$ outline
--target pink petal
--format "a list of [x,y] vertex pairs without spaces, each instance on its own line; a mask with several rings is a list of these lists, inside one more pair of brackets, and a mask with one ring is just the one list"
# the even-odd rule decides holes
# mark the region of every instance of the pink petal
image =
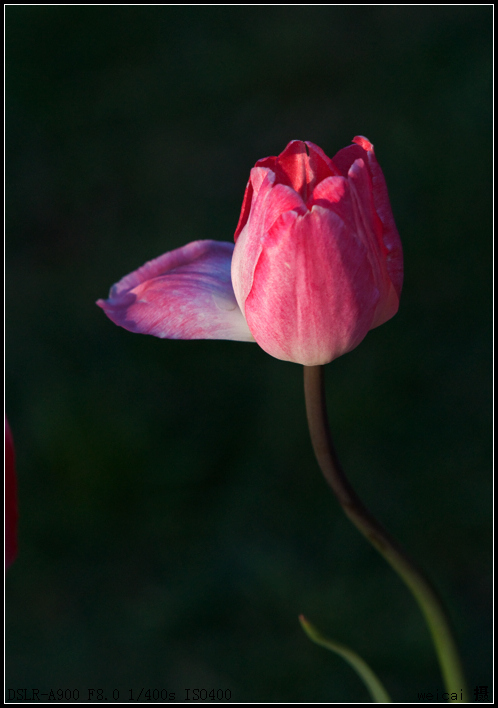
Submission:
[[256,266],[252,287],[245,304],[245,316],[258,344],[274,357],[307,365],[324,364],[356,347],[370,329],[379,296],[365,246],[350,230],[338,214],[319,206],[314,206],[310,212],[300,215],[293,211],[282,214],[268,235]]
[[312,143],[295,140],[290,142],[285,149],[275,160],[275,165],[276,181],[292,187],[307,202],[310,195],[317,184],[328,177],[339,174],[333,163],[318,146]]
[[371,267],[376,287],[379,292],[379,299],[371,328],[378,326],[392,317],[398,311],[399,299],[392,283],[387,269],[386,260],[387,249],[383,239],[383,226],[375,209],[372,191],[372,181],[370,173],[363,159],[358,158],[348,170],[348,179],[341,177],[330,177],[320,183],[315,189],[313,195],[314,202],[334,211],[344,221],[348,233],[353,233],[364,244]]
[[334,163],[325,153],[320,147],[309,141],[305,141],[308,148],[310,159],[313,165],[313,169],[316,176],[316,184],[327,178],[327,177],[340,175],[340,174]]
[[277,181],[292,187],[295,191],[301,195],[302,199],[306,202],[308,197],[308,187],[316,180],[313,169],[312,163],[307,154],[305,143],[301,141],[296,140],[290,142],[285,149],[278,157],[276,161],[277,165],[276,171],[277,175]]
[[342,149],[333,157],[333,162],[340,174],[346,177],[350,168],[355,161],[355,160],[360,159],[367,161],[367,152],[361,145],[353,144]]
[[[286,176],[281,173],[280,177],[284,179],[278,179],[278,174],[268,167],[262,166],[258,163],[269,161],[274,158],[267,158],[258,162],[256,166],[251,169],[250,178],[246,190],[239,220],[234,236],[234,241],[237,242],[238,237],[251,218],[251,230],[255,229],[255,222],[263,220],[256,230],[261,230],[262,226],[270,227],[283,210],[297,208],[304,211],[306,207],[300,195],[289,185]],[[267,201],[273,189],[277,190],[269,202]],[[270,209],[270,214],[265,214],[265,209]]]
[[234,235],[234,242],[236,243],[239,235],[242,230],[247,222],[250,213],[253,195],[253,186],[250,178],[246,187],[243,200],[241,211],[236,229]]
[[364,136],[355,136],[354,144],[339,151],[333,158],[333,163],[345,177],[356,159],[363,159],[371,175],[373,199],[376,212],[382,224],[382,237],[386,250],[387,271],[392,282],[398,298],[401,292],[403,279],[403,258],[401,242],[395,223],[389,199],[385,178],[375,155],[373,146]]
[[193,242],[151,261],[125,277],[111,288],[109,299],[96,301],[114,323],[130,331],[148,334],[163,338],[180,339],[226,339],[242,341],[254,341],[245,319],[235,299],[231,281],[231,263],[234,244],[205,240]]
[[356,224],[356,233],[365,245],[373,272],[376,285],[380,294],[379,301],[371,327],[376,327],[390,319],[398,311],[399,299],[389,274],[387,263],[387,249],[384,239],[384,229],[376,210],[373,196],[371,175],[364,160],[360,158],[356,160],[350,168],[348,174],[348,181],[353,197],[354,207],[353,211]]
[[263,158],[259,160],[251,171],[251,176],[246,188],[238,224],[234,236],[235,243],[248,220],[252,204],[257,195],[262,182],[261,173],[273,173],[272,183],[284,185],[290,187],[300,195],[302,199],[306,203],[315,186],[325,178],[341,174],[329,157],[314,143],[295,140],[289,143],[280,155]]
[[17,527],[18,517],[17,494],[17,485],[15,471],[15,461],[13,441],[9,425],[5,417],[5,567],[8,568],[14,560],[17,554]]
[[327,178],[319,183],[315,188],[312,196],[313,200],[313,204],[320,204],[329,208],[333,208],[337,211],[336,204],[340,204],[340,207],[344,214],[349,214],[351,207],[351,200],[345,201],[347,190],[348,192],[348,182],[344,177],[338,176],[333,176]]
[[[383,225],[383,240],[387,250],[387,254],[386,259],[388,272],[398,297],[400,296],[403,282],[403,257],[401,241],[396,227],[390,203],[387,187],[383,173],[378,163],[372,145],[367,154],[368,165],[372,178],[373,197],[376,211]],[[355,137],[355,141],[361,139]]]
[[[307,211],[306,206],[298,193],[288,186],[281,184],[274,185],[275,174],[265,168],[253,168],[251,172],[251,178],[256,184],[249,218],[236,243],[232,261],[232,282],[239,307],[243,310],[245,300],[252,286],[254,271],[269,232],[281,214],[290,211],[303,214]],[[260,181],[263,169],[267,170],[265,180]]]

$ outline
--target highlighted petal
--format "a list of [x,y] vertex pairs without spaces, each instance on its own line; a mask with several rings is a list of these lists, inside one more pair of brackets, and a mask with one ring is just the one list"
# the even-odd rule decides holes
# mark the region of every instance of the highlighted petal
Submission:
[[[297,362],[309,366],[325,364],[356,347],[369,332],[379,297],[366,247],[339,215],[317,204],[303,216],[293,211],[282,214],[267,235],[264,246],[255,265],[251,288],[245,303],[245,316],[257,342],[267,353],[279,359]],[[235,249],[234,266],[238,265],[239,247],[243,243],[241,235]]]
[[225,339],[241,341],[254,341],[245,319],[236,301],[231,280],[231,263],[234,244],[205,240],[190,243],[183,247],[167,253],[149,262],[124,278],[112,287],[107,300],[98,299],[97,303],[114,323],[130,331],[172,339]]

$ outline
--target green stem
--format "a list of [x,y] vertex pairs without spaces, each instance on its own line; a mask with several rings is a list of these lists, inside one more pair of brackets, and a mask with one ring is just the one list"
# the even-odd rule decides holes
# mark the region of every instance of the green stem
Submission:
[[363,681],[374,702],[385,703],[391,703],[391,698],[377,676],[361,657],[355,652],[348,647],[325,637],[302,615],[298,618],[302,627],[311,641],[341,656],[357,673]]
[[429,581],[401,547],[372,515],[362,502],[347,479],[341,466],[331,438],[327,415],[324,386],[323,366],[304,366],[304,383],[307,415],[312,443],[317,460],[326,480],[334,492],[345,513],[360,531],[381,554],[404,581],[416,599],[428,624],[436,649],[446,689],[450,695],[456,694],[456,700],[468,703],[468,696],[460,658],[445,610],[439,597]]

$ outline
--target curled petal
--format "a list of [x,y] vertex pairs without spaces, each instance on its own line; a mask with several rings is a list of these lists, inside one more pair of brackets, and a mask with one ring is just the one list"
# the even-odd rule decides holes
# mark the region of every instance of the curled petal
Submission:
[[242,341],[254,341],[245,319],[236,301],[231,282],[231,263],[234,244],[205,240],[190,243],[183,247],[167,253],[149,262],[124,278],[112,287],[107,300],[98,299],[97,303],[114,323],[130,331],[154,335],[161,338],[180,339],[226,339]]

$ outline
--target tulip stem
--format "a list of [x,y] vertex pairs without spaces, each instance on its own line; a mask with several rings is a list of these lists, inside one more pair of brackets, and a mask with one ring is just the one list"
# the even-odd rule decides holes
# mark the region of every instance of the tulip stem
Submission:
[[446,689],[450,695],[450,699],[468,703],[468,695],[461,662],[449,621],[439,596],[425,575],[407,555],[400,545],[394,540],[364,505],[352,487],[342,468],[333,444],[328,421],[325,396],[323,366],[304,366],[304,384],[307,416],[313,448],[319,465],[327,482],[332,489],[347,516],[359,530],[381,554],[404,581],[414,596],[427,622],[434,642]]

